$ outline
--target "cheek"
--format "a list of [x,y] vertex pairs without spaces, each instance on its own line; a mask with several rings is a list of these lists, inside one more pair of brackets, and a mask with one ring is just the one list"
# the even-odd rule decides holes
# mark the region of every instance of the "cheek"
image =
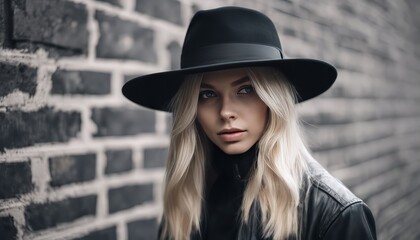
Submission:
[[268,115],[268,107],[263,103],[261,104],[257,104],[259,105],[255,106],[252,116],[254,116],[254,117],[253,121],[255,125],[258,132],[262,132],[265,128],[267,123]]
[[212,115],[211,110],[199,105],[197,108],[197,119],[200,124],[205,132],[207,133],[209,128],[211,128],[212,119]]

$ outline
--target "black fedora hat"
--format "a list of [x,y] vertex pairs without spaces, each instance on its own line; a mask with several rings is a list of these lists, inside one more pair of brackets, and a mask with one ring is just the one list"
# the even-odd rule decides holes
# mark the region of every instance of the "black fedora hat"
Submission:
[[279,69],[296,88],[298,95],[298,103],[319,95],[327,90],[334,82],[337,76],[337,71],[332,65],[323,61],[313,59],[291,58],[285,58],[279,38],[273,22],[265,15],[257,11],[239,7],[222,7],[220,8],[200,11],[195,14],[191,21],[186,34],[182,50],[181,61],[181,69],[140,76],[129,81],[123,86],[122,91],[125,97],[134,102],[145,107],[157,110],[170,111],[168,104],[179,88],[186,75],[201,72],[205,72],[239,67],[254,66],[269,66]]

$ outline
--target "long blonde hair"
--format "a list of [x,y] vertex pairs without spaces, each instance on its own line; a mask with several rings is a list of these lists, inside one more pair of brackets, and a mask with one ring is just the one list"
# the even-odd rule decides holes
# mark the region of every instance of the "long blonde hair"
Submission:
[[[257,94],[268,107],[269,111],[266,129],[258,143],[258,153],[256,167],[253,171],[245,190],[242,203],[242,219],[245,225],[249,220],[253,203],[259,206],[264,238],[270,236],[274,239],[281,239],[298,234],[298,207],[300,200],[300,192],[307,170],[305,158],[309,153],[301,137],[297,115],[295,108],[296,96],[294,88],[279,71],[268,67],[251,67],[246,69]],[[200,224],[205,178],[205,162],[206,140],[204,135],[197,127],[196,120],[196,114],[199,90],[203,74],[195,74],[187,77],[174,98],[171,104],[173,115],[173,125],[165,178],[164,201],[164,210],[162,220],[161,239],[169,238],[174,240],[189,239],[191,232],[195,230],[200,232]]]

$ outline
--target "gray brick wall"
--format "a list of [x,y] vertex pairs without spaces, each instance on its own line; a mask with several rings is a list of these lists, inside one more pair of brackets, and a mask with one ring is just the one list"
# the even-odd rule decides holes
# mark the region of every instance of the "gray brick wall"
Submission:
[[137,107],[122,97],[120,90],[124,82],[136,75],[178,68],[180,50],[188,21],[197,10],[226,5],[236,5],[254,8],[264,12],[272,18],[278,30],[288,56],[319,58],[333,63],[339,70],[338,80],[331,90],[317,99],[299,105],[310,147],[319,161],[368,203],[376,216],[379,239],[419,239],[420,205],[420,72],[420,5],[416,0],[394,1],[315,1],[235,0],[206,1],[190,0],[69,0],[59,1],[37,0],[5,0],[0,3],[0,233],[1,239],[155,239],[161,208],[161,194],[165,160],[169,142],[168,131],[171,120],[170,115]]

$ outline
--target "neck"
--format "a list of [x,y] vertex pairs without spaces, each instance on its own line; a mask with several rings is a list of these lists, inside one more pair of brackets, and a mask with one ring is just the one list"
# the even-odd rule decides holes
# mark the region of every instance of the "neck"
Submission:
[[215,145],[213,145],[212,153],[211,162],[216,172],[220,175],[225,175],[226,177],[233,178],[237,180],[248,180],[250,174],[255,164],[257,155],[257,148],[256,144],[246,151],[246,152],[238,154],[226,154],[219,148]]

